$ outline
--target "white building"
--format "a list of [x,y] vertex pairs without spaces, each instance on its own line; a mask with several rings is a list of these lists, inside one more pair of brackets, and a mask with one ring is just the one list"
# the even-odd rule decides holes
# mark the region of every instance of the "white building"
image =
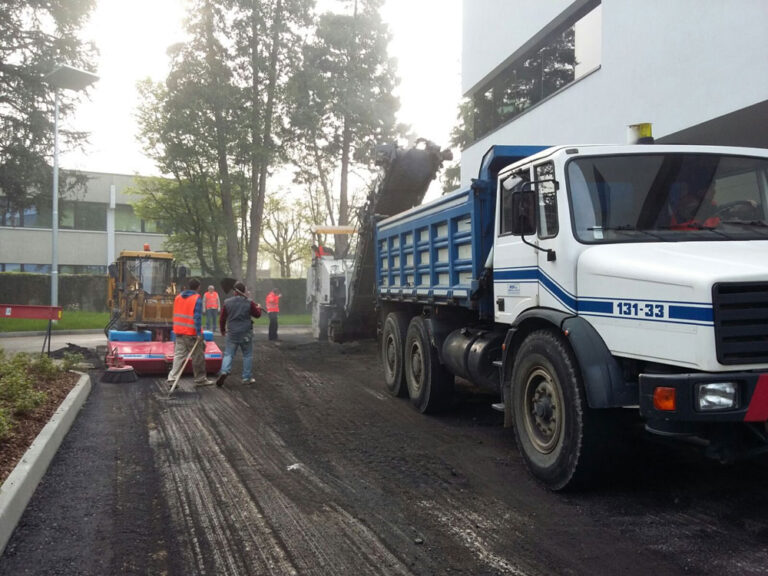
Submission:
[[628,124],[651,122],[658,142],[739,145],[768,148],[768,1],[764,0],[601,0],[463,0],[462,93],[474,101],[474,142],[462,152],[462,187],[467,187],[479,168],[482,156],[492,144],[548,145],[590,143],[626,143]]
[[[125,193],[127,188],[137,186],[133,176],[102,173],[84,172],[88,179],[86,187],[72,198],[63,197],[59,199],[58,261],[60,273],[95,274],[106,274],[108,264],[114,261],[121,250],[141,250],[146,242],[154,250],[163,250],[166,235],[160,232],[157,222],[142,220],[135,215],[131,204],[136,202],[136,197]],[[52,258],[52,243],[50,194],[47,200],[20,213],[9,209],[7,198],[0,193],[0,271],[17,271],[50,273]]]

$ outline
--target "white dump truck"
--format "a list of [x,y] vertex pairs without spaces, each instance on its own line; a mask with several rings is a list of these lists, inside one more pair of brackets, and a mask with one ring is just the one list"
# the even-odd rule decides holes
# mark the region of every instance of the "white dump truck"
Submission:
[[421,413],[438,410],[450,401],[456,376],[499,393],[507,424],[513,426],[519,450],[533,476],[553,491],[588,482],[603,467],[602,452],[615,436],[618,413],[639,412],[648,431],[667,436],[691,436],[705,441],[709,455],[725,460],[765,453],[768,444],[768,149],[651,144],[647,145],[538,147],[494,146],[489,150],[471,187],[375,222],[375,294],[384,379],[391,395],[407,396]]

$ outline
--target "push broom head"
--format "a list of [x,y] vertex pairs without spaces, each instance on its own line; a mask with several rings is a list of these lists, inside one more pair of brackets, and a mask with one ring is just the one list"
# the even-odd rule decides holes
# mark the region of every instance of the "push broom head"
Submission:
[[139,379],[132,366],[121,366],[119,367],[108,367],[101,377],[101,382],[114,383],[118,383],[133,382]]

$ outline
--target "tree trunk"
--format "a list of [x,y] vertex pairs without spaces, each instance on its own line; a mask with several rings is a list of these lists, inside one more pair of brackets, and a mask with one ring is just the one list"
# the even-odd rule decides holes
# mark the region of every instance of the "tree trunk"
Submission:
[[[268,76],[267,99],[264,111],[260,151],[254,146],[252,168],[258,168],[258,179],[255,171],[252,185],[250,230],[250,236],[248,246],[247,285],[256,286],[258,266],[258,257],[266,189],[267,171],[273,157],[272,142],[272,121],[276,93],[278,57],[280,45],[280,35],[283,18],[283,0],[277,0],[272,21],[272,41],[270,53]],[[256,59],[256,46],[252,46],[254,108],[257,101],[255,97],[258,92],[257,64]],[[255,28],[252,42],[255,43]],[[256,134],[254,134],[254,145],[256,139]]]
[[[326,172],[323,167],[320,152],[317,143],[317,138],[315,133],[312,143],[312,146],[316,168],[326,204],[326,208],[331,221],[331,225],[335,225],[335,219],[331,194],[331,192]],[[316,224],[322,224],[322,222],[316,222]]]
[[[227,261],[232,275],[237,278],[242,277],[242,256],[238,246],[237,233],[237,228],[234,217],[230,175],[228,170],[227,143],[226,127],[219,99],[215,98],[212,103],[216,130],[216,148],[225,235]],[[223,81],[216,72],[219,65],[216,61],[213,51],[213,25],[210,5],[206,5],[206,33],[207,61],[215,82],[219,83]]]

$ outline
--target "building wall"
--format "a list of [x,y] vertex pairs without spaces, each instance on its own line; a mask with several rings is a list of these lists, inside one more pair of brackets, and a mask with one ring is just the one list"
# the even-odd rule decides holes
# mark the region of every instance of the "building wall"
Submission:
[[[50,228],[33,228],[6,226],[0,226],[0,264],[50,265],[52,258],[52,233]],[[106,229],[101,231],[66,229],[59,227],[58,238],[58,257],[60,266],[107,266],[114,258],[110,258],[109,214]],[[62,197],[59,201],[60,212],[64,201],[93,202],[109,205],[112,185],[114,186],[115,206],[129,206],[136,201],[136,196],[126,193],[127,189],[136,185],[134,176],[126,175],[89,172],[86,190],[77,194],[75,198]],[[145,243],[149,243],[153,250],[164,250],[165,246],[166,234],[139,232],[127,232],[118,230],[113,232],[114,246],[113,254],[117,255],[122,250],[141,250]]]
[[[38,229],[0,227],[0,260],[4,263],[16,263],[49,265],[52,260],[52,233],[50,229]],[[104,266],[109,264],[107,256],[107,232],[59,230],[58,238],[59,264],[63,266],[83,265]],[[116,255],[122,250],[142,250],[145,243],[149,243],[152,250],[164,250],[164,242],[167,237],[163,234],[135,233],[118,233],[114,234],[116,239]]]
[[[626,143],[627,125],[639,122],[652,122],[654,135],[659,140],[759,146],[768,147],[768,74],[764,74],[768,60],[768,3],[764,0],[741,0],[737,3],[694,0],[646,0],[641,1],[602,0],[602,43],[600,67],[508,122],[462,152],[462,187],[466,187],[477,173],[483,153],[493,144],[543,144]],[[542,31],[552,27],[565,11],[572,10],[583,2],[521,0],[511,3],[504,0],[464,1],[464,94],[469,97],[513,54],[523,52]]]

